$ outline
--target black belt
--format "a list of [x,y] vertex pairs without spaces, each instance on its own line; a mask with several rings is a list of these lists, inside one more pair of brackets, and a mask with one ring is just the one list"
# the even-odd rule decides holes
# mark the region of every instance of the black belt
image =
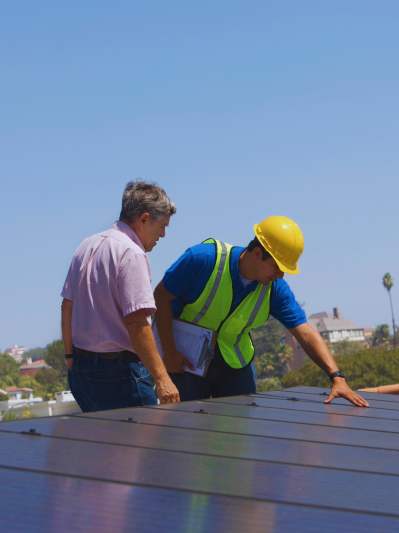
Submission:
[[108,359],[113,360],[120,359],[126,361],[136,362],[140,362],[139,358],[136,353],[125,350],[117,352],[94,352],[75,347],[73,347],[73,353],[79,357],[92,357],[96,356],[104,359]]

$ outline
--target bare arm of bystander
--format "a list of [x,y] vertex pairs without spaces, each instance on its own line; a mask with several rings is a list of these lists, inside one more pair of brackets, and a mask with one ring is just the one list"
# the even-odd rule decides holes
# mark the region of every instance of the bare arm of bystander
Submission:
[[[72,315],[73,301],[64,298],[62,302],[61,309],[61,323],[62,335],[64,346],[64,354],[72,354]],[[71,359],[65,359],[65,362],[68,368],[71,368],[73,363]]]
[[399,384],[390,384],[388,385],[383,385],[375,387],[368,387],[360,389],[358,390],[365,392],[381,393],[390,394],[399,394]]

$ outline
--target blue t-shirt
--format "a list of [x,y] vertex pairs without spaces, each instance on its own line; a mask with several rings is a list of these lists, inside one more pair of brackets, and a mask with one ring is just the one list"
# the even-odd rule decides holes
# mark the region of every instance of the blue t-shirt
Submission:
[[[163,279],[163,283],[166,289],[176,297],[172,302],[173,313],[175,318],[179,317],[185,305],[194,302],[202,292],[213,270],[216,259],[216,246],[204,243],[188,248],[166,272]],[[293,293],[284,279],[278,279],[272,283],[270,306],[270,314],[279,321],[288,329],[293,328],[307,322],[306,316],[302,308],[297,302]],[[232,248],[230,259],[230,266],[233,288],[233,299],[231,309],[231,313],[249,293],[256,289],[257,281],[249,282],[241,277],[239,270],[239,258],[245,248],[236,246]]]

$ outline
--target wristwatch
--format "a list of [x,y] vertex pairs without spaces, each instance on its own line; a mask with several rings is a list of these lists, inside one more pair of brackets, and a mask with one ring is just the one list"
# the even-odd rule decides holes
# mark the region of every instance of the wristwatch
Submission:
[[66,359],[73,359],[73,354],[65,354],[64,357]]
[[328,375],[329,378],[332,382],[335,377],[340,377],[345,379],[346,377],[344,373],[340,370],[338,370],[329,374]]

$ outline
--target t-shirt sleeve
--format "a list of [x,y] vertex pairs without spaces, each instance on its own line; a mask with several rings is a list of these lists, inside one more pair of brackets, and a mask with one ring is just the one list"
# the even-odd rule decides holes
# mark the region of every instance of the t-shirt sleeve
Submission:
[[214,247],[208,244],[200,244],[187,249],[168,269],[165,274],[162,281],[166,289],[171,293],[183,304],[191,303],[196,300],[201,293],[213,269],[215,258],[215,252]]
[[307,322],[306,315],[302,307],[298,304],[292,291],[287,283],[284,279],[277,279],[273,284],[271,296],[270,313],[273,317],[283,324],[287,329],[291,329]]
[[117,284],[118,299],[122,315],[125,316],[136,311],[143,309],[147,310],[149,314],[155,313],[156,307],[151,284],[149,264],[146,256],[129,249],[124,255],[119,266]]
[[61,297],[69,300],[73,301],[73,283],[72,281],[74,276],[76,275],[75,272],[76,269],[74,265],[74,260],[72,260],[64,283],[63,288],[61,292]]

